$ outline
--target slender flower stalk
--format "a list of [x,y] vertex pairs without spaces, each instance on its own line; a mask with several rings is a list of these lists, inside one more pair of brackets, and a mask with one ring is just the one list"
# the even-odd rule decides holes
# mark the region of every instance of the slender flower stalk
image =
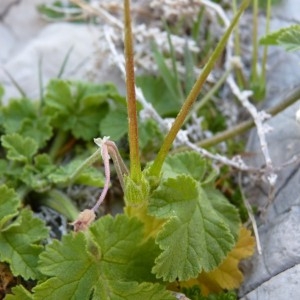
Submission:
[[111,158],[113,161],[115,169],[116,172],[120,183],[123,190],[124,193],[125,191],[125,187],[124,178],[125,174],[127,177],[129,173],[127,168],[121,156],[115,143],[109,140],[107,140],[106,145],[107,145],[108,153]]
[[83,168],[89,165],[95,161],[95,157],[100,153],[104,164],[105,180],[104,186],[97,202],[92,209],[86,209],[79,214],[77,218],[72,224],[74,227],[74,231],[82,231],[86,230],[89,226],[95,219],[96,215],[95,213],[103,202],[108,191],[110,184],[110,168],[109,161],[111,157],[113,160],[119,180],[124,191],[124,176],[129,174],[126,166],[121,157],[115,143],[109,140],[109,137],[95,138],[94,141],[100,148],[78,168],[75,172],[71,178],[74,180],[78,174],[82,171]]
[[128,121],[129,140],[130,152],[130,175],[131,179],[135,182],[139,182],[142,176],[139,155],[138,133],[137,118],[137,110],[136,103],[135,86],[134,63],[133,45],[132,36],[131,22],[130,7],[130,0],[124,0],[124,35],[125,57],[126,81],[127,99]]
[[95,143],[101,148],[101,154],[103,161],[104,164],[105,180],[104,186],[100,196],[97,202],[92,209],[94,212],[98,210],[99,207],[103,201],[106,195],[109,188],[110,182],[110,170],[109,161],[110,157],[108,153],[108,147],[106,143],[108,139],[108,137],[104,137],[103,139],[100,138],[94,139]]

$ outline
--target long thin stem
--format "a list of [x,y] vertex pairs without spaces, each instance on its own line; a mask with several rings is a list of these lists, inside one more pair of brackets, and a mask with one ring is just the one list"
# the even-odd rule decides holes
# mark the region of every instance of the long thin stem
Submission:
[[[241,50],[240,37],[239,26],[237,26],[234,30],[234,53],[235,55],[240,57],[241,55]],[[244,88],[245,86],[245,82],[243,76],[242,70],[240,68],[236,68],[235,71],[236,76],[238,84],[240,88]],[[232,5],[233,13],[236,14],[237,10],[237,0],[232,0]]]
[[[265,81],[266,77],[266,69],[267,63],[268,49],[268,45],[265,45],[264,48],[262,62],[262,77]],[[269,33],[270,27],[271,9],[271,0],[268,0],[267,4],[266,21],[266,30],[265,34],[267,35]]]
[[91,165],[97,160],[99,159],[99,154],[101,153],[101,149],[99,148],[78,167],[75,171],[71,174],[69,184],[72,184],[80,173],[86,168]]
[[253,20],[252,42],[253,46],[252,57],[252,76],[251,80],[254,81],[258,80],[257,68],[258,54],[258,40],[257,35],[258,25],[257,21],[258,15],[258,0],[253,0],[253,12],[252,16]]
[[39,84],[40,100],[41,104],[40,107],[40,111],[44,105],[44,98],[43,81],[42,69],[43,63],[43,56],[41,56],[43,55],[39,56],[38,65],[38,76]]
[[51,208],[59,212],[71,220],[75,220],[79,212],[78,211],[76,207],[68,196],[64,193],[58,190],[54,189],[50,190],[45,196],[40,199],[40,205],[43,205]]
[[203,85],[214,66],[215,63],[220,56],[233,29],[247,5],[249,4],[249,0],[244,0],[241,5],[240,9],[236,15],[212,54],[199,77],[193,87],[190,93],[185,101],[172,126],[165,138],[162,146],[150,169],[150,175],[155,176],[159,176],[163,163],[174,140],[175,140],[176,136],[184,122],[184,121],[197,97],[201,90]]
[[126,175],[128,176],[129,173],[125,164],[121,156],[115,143],[111,141],[107,141],[106,143],[108,148],[108,152],[110,156],[113,161],[118,178],[120,183],[123,190],[123,192],[125,192],[125,188],[124,177]]
[[[245,121],[225,131],[219,133],[210,138],[205,139],[196,145],[203,148],[211,147],[229,139],[244,133],[255,126],[254,120],[250,119],[252,120]],[[265,111],[272,116],[276,115],[300,99],[300,88],[297,88],[288,95],[282,102]],[[175,152],[187,150],[187,147],[180,147],[175,150]]]
[[67,132],[63,131],[59,131],[56,136],[53,142],[49,151],[49,155],[53,161],[56,157],[60,148],[61,148],[66,141],[68,136]]
[[245,206],[247,210],[249,218],[252,224],[253,229],[256,241],[256,245],[258,253],[261,255],[262,253],[262,249],[259,235],[256,221],[254,215],[252,207],[246,197],[243,191],[242,184],[242,174],[240,171],[238,178],[239,189],[241,192],[242,199]]
[[226,80],[229,74],[232,71],[229,67],[225,72],[212,88],[208,91],[200,101],[196,103],[194,109],[188,113],[188,115],[185,120],[184,123],[185,124],[192,115],[194,110],[194,112],[196,112],[198,111],[210,101],[215,93],[218,91],[221,86]]
[[124,32],[125,59],[126,77],[127,99],[128,121],[130,153],[130,176],[133,181],[139,182],[141,175],[141,170],[139,154],[138,134],[136,101],[135,88],[134,61],[132,34],[131,24],[130,5],[130,0],[124,0]]
[[105,181],[103,189],[97,202],[92,209],[95,213],[99,207],[102,203],[103,202],[109,188],[110,182],[110,170],[109,161],[110,157],[108,153],[108,148],[106,142],[106,140],[103,141],[101,148],[101,154],[103,161],[104,165],[105,177]]

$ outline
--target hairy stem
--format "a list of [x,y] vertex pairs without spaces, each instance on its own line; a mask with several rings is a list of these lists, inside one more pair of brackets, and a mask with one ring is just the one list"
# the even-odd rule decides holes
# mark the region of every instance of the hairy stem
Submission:
[[141,170],[139,154],[138,134],[136,101],[135,88],[134,61],[132,34],[131,24],[130,5],[130,0],[124,0],[124,35],[125,57],[126,79],[127,99],[128,121],[129,140],[130,152],[130,176],[133,181],[139,182],[141,177]]
[[121,156],[115,143],[111,141],[107,141],[106,143],[108,148],[108,152],[113,161],[118,178],[120,183],[123,190],[123,192],[125,192],[125,188],[124,177],[126,175],[128,176],[129,173],[125,164]]
[[238,12],[218,44],[216,48],[210,57],[202,72],[194,85],[190,93],[187,97],[170,130],[165,138],[162,146],[149,171],[151,176],[159,176],[163,163],[174,140],[175,140],[176,136],[184,122],[184,121],[197,97],[201,90],[203,85],[214,66],[215,63],[220,56],[233,29],[237,23],[242,13],[249,3],[249,0],[244,0]]
[[128,132],[129,136],[130,158],[130,176],[133,181],[138,182],[142,176],[141,169],[139,154],[138,128],[137,121],[137,111],[136,107],[135,86],[134,70],[133,49],[132,34],[131,25],[130,4],[130,0],[124,0],[124,35],[125,57],[126,79],[127,110],[128,114]]

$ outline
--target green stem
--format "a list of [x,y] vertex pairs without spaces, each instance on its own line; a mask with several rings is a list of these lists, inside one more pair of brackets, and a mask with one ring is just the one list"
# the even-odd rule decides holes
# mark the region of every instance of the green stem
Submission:
[[14,86],[19,92],[22,97],[23,98],[27,98],[27,96],[24,90],[23,89],[14,78],[4,67],[3,70],[6,75],[7,75]]
[[68,219],[72,221],[76,219],[77,217],[79,212],[71,200],[67,195],[62,192],[58,190],[51,190],[51,191],[47,193],[45,197],[41,199],[40,204],[51,208],[55,210],[63,215]]
[[180,104],[184,99],[184,97],[178,73],[176,62],[176,56],[175,51],[171,38],[171,33],[166,21],[164,21],[164,25],[166,29],[167,33],[167,38],[169,46],[171,56],[172,68],[172,69],[174,73],[174,77],[175,79],[177,92],[180,98]]
[[124,0],[124,31],[125,29],[124,37],[125,55],[126,79],[127,99],[128,121],[129,140],[130,152],[130,176],[133,181],[138,182],[140,181],[142,175],[141,170],[139,154],[138,134],[137,117],[136,99],[135,90],[135,84],[134,65],[132,33],[131,25],[130,4],[130,0]]
[[96,161],[101,158],[101,149],[99,148],[78,167],[73,173],[74,174],[71,174],[69,182],[70,185],[74,182],[77,177],[82,171],[82,170],[91,165]]
[[[266,77],[266,69],[267,63],[268,49],[268,45],[265,45],[264,48],[262,62],[262,77],[265,81]],[[264,34],[268,35],[270,30],[270,26],[271,10],[271,0],[268,0],[267,5],[266,22],[266,33]]]
[[39,58],[38,63],[38,74],[39,84],[40,100],[40,111],[43,108],[44,104],[44,96],[43,79],[42,71],[43,63],[43,59],[42,54]]
[[53,161],[54,161],[57,155],[57,154],[66,141],[68,136],[67,132],[63,131],[59,131],[56,136],[53,142],[49,151],[49,155]]
[[[241,55],[240,37],[239,26],[236,26],[235,30],[234,28],[234,51],[235,55],[240,57]],[[242,72],[240,68],[236,68],[235,71],[236,76],[238,84],[240,88],[244,88],[245,87],[245,83]],[[232,5],[233,13],[236,14],[237,10],[237,5],[236,0],[232,0]]]
[[[252,119],[247,121],[243,122],[232,128],[215,135],[212,137],[199,142],[197,146],[204,148],[208,148],[216,145],[220,143],[236,136],[244,133],[256,125]],[[300,99],[300,88],[296,89],[289,95],[282,102],[265,111],[273,117]],[[189,149],[186,147],[180,147],[174,152],[180,152]]]
[[72,45],[67,52],[62,64],[59,71],[57,75],[57,78],[61,78],[65,70],[67,64],[69,60],[71,54],[74,48],[74,45]]
[[228,68],[218,81],[205,95],[200,101],[196,103],[194,108],[193,111],[189,111],[189,112],[184,122],[184,124],[186,123],[191,116],[193,112],[196,112],[200,110],[208,101],[212,99],[213,96],[218,90],[221,86],[226,80],[231,71],[231,68]]
[[121,156],[115,143],[111,141],[107,141],[108,152],[110,156],[113,161],[117,175],[123,191],[125,192],[125,186],[124,177],[125,175],[128,176],[128,171],[126,166]]
[[252,42],[253,46],[252,59],[252,68],[251,81],[254,82],[257,80],[258,80],[257,70],[258,52],[258,39],[257,35],[258,25],[257,21],[258,15],[258,0],[253,0],[253,11],[252,15],[253,21]]
[[18,195],[21,200],[24,200],[26,196],[30,191],[30,189],[27,185],[23,185],[19,187],[16,190]]
[[249,3],[249,0],[244,0],[238,12],[235,16],[233,20],[218,44],[216,48],[210,57],[202,72],[193,87],[190,93],[186,99],[171,128],[165,138],[162,146],[158,154],[150,168],[149,175],[158,177],[160,173],[163,163],[173,142],[191,108],[201,90],[201,89],[207,78],[213,68],[215,63],[222,53],[225,47],[227,41],[234,27],[237,23],[241,15]]

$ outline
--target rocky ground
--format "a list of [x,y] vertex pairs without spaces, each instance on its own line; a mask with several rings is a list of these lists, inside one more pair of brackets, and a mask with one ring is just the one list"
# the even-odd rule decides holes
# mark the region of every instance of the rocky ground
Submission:
[[[3,101],[8,101],[9,98],[19,96],[19,92],[7,74],[10,74],[18,83],[26,94],[32,98],[38,98],[40,91],[40,81],[44,82],[57,75],[68,51],[72,50],[68,63],[65,69],[63,77],[99,81],[114,81],[120,89],[124,91],[124,82],[119,72],[103,57],[102,61],[98,59],[101,46],[98,28],[83,24],[55,23],[51,24],[41,19],[35,8],[36,4],[47,1],[29,0],[1,0],[0,5],[0,42],[1,46],[0,57],[0,81],[5,87],[6,93]],[[256,254],[248,264],[245,282],[240,291],[242,300],[293,299],[300,299],[300,292],[298,285],[300,278],[300,233],[299,229],[300,211],[300,198],[299,193],[300,175],[298,162],[279,170],[274,201],[270,206],[264,218],[258,218],[259,232],[263,251],[262,255]],[[268,107],[280,101],[295,88],[299,88],[300,78],[300,53],[286,53],[280,49],[274,48],[271,52],[269,63],[268,90],[268,96],[263,106]],[[273,161],[276,166],[280,167],[295,155],[299,156],[300,142],[300,126],[295,119],[295,111],[300,107],[298,102],[277,116],[268,121],[273,130],[267,137]],[[296,0],[289,0],[274,9],[271,27],[275,29],[300,21],[299,13],[300,9],[300,2]],[[263,205],[267,198],[265,186],[261,184],[252,189],[248,195],[252,204]],[[255,131],[253,131],[248,142],[248,150],[256,154],[250,163],[261,167],[262,161]]]

